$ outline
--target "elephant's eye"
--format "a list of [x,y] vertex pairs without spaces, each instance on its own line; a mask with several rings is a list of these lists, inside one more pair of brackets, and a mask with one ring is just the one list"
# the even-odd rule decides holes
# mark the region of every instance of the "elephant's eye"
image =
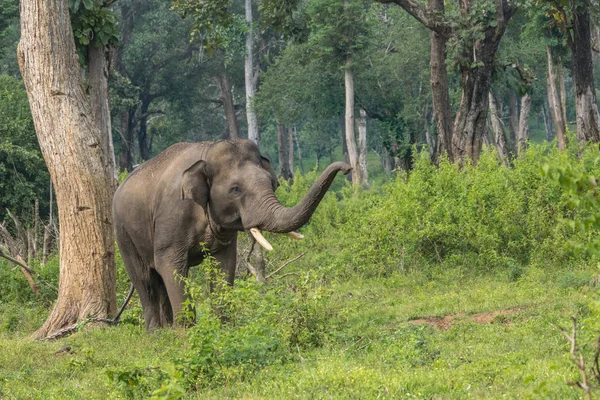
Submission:
[[241,189],[237,186],[232,186],[229,191],[230,194],[235,195],[239,195],[241,193]]

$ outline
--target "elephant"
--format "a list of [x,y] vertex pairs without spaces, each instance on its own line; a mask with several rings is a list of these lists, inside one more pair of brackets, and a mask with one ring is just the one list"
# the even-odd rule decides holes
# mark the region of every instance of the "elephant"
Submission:
[[200,264],[208,252],[217,261],[229,284],[233,286],[236,269],[237,232],[250,232],[263,247],[273,249],[259,231],[285,233],[297,239],[302,237],[296,230],[307,223],[339,171],[347,174],[352,170],[345,162],[335,162],[327,167],[300,202],[292,208],[284,207],[274,195],[279,182],[268,159],[262,156],[255,142],[237,139],[214,142],[180,143],[173,145],[137,168],[116,190],[113,201],[113,220],[117,243],[127,272],[141,301],[147,331],[172,325],[186,298],[184,284],[176,275],[187,276],[190,267]]

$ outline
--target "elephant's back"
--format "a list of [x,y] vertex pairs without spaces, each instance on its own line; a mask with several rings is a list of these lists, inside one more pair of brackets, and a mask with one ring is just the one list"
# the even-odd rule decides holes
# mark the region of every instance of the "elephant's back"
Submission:
[[154,177],[169,170],[173,164],[178,163],[183,157],[185,152],[192,151],[201,159],[203,154],[213,143],[191,143],[183,142],[172,145],[153,158],[145,162],[133,171],[124,183],[135,176],[150,175]]

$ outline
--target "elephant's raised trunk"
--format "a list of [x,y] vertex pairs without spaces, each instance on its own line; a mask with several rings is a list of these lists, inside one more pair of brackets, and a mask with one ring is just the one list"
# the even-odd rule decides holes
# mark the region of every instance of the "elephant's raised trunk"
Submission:
[[266,217],[257,227],[263,230],[276,233],[285,233],[293,231],[299,228],[307,223],[321,201],[336,175],[338,171],[342,171],[346,175],[351,171],[351,167],[345,163],[341,162],[337,162],[328,166],[314,183],[309,191],[304,197],[296,206],[289,208],[282,205],[275,196],[266,203],[267,208]]

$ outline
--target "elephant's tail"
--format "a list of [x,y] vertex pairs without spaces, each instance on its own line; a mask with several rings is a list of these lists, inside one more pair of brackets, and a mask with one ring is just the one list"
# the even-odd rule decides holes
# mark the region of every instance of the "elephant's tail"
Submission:
[[117,314],[114,318],[113,320],[113,324],[118,324],[116,323],[120,322],[120,318],[126,307],[131,299],[132,296],[135,290],[133,283],[132,285],[131,283],[129,291],[122,306]]

